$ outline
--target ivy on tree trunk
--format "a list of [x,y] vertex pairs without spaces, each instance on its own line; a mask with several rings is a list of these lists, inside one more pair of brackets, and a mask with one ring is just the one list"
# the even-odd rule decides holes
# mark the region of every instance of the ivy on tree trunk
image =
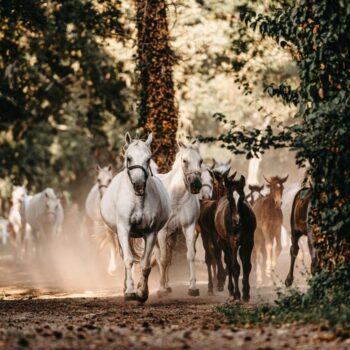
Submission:
[[143,128],[145,132],[152,132],[154,138],[153,145],[153,149],[157,151],[154,157],[162,172],[168,171],[175,158],[176,150],[176,135],[178,124],[178,111],[175,105],[174,93],[173,72],[174,55],[169,45],[169,31],[167,21],[167,13],[166,2],[163,0],[136,0],[136,13],[138,48],[138,68],[140,76],[140,80],[139,127]]

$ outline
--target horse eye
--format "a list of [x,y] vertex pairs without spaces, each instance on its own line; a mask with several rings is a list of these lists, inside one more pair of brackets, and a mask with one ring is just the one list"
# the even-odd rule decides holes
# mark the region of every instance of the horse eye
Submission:
[[187,160],[183,159],[183,163],[186,164],[188,163]]

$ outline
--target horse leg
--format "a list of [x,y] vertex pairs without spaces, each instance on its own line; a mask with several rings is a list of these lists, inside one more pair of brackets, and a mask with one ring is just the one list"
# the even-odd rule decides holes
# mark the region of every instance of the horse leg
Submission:
[[125,268],[125,285],[126,287],[124,292],[124,296],[125,300],[136,300],[136,295],[134,287],[134,283],[132,273],[132,267],[134,262],[134,258],[130,247],[128,229],[122,226],[117,228],[119,242],[123,253],[123,257]]
[[145,237],[145,247],[144,252],[142,258],[140,262],[142,275],[138,284],[137,289],[137,300],[141,302],[145,302],[148,298],[149,293],[148,284],[148,278],[151,271],[151,255],[155,244],[156,238],[156,233],[153,232]]
[[210,251],[210,245],[208,240],[207,233],[205,230],[201,230],[202,235],[202,239],[203,247],[205,251],[205,262],[207,267],[208,277],[208,293],[209,295],[213,295],[213,282],[212,278],[211,261],[212,261]]
[[254,235],[253,261],[253,267],[255,264],[256,282],[260,286],[263,282],[263,277],[265,269],[266,259],[266,252],[265,243],[262,231],[260,228],[257,228]]
[[299,250],[299,240],[301,236],[300,232],[292,229],[291,236],[291,246],[290,250],[291,260],[289,273],[285,281],[285,285],[289,288],[292,284],[294,279],[294,269],[295,261],[297,257]]
[[238,262],[238,247],[236,242],[232,247],[232,252],[231,256],[232,260],[232,270],[234,281],[234,298],[235,300],[239,300],[241,299],[241,295],[239,287],[239,280],[240,270],[240,266]]
[[217,287],[218,291],[223,291],[225,282],[226,274],[222,261],[222,250],[217,240],[213,239],[213,243],[215,259],[217,267],[217,276],[218,280],[217,283]]
[[195,247],[195,224],[193,224],[182,228],[182,232],[184,233],[186,239],[187,253],[187,259],[189,264],[190,270],[190,285],[188,293],[191,296],[199,296],[199,290],[197,287],[196,282],[195,261],[195,256],[196,252]]
[[309,231],[307,234],[307,238],[308,246],[311,258],[311,273],[313,276],[316,272],[316,268],[317,268],[316,264],[317,264],[315,248],[314,248],[312,232]]
[[167,242],[167,259],[165,273],[165,287],[168,293],[171,293],[172,291],[171,287],[169,285],[169,281],[170,281],[169,277],[169,273],[172,260],[173,251],[176,244],[177,238],[176,233],[174,233],[168,237]]
[[243,281],[242,279],[243,287],[243,301],[248,302],[250,299],[250,291],[249,276],[252,268],[251,259],[254,244],[253,239],[252,240],[245,242],[242,245],[239,252],[241,261],[242,261],[243,273]]
[[229,295],[233,297],[234,293],[234,287],[232,279],[233,274],[232,269],[233,264],[232,263],[232,252],[229,246],[226,245],[226,243],[223,243],[224,257],[225,262],[228,273],[228,287]]
[[280,255],[282,250],[281,237],[281,227],[277,227],[276,230],[276,236],[275,234],[276,244],[275,251],[273,256],[272,265],[273,269],[275,269],[277,260],[279,256]]
[[156,245],[154,250],[158,265],[160,274],[160,282],[159,287],[157,293],[159,297],[168,293],[167,289],[166,288],[166,278],[167,258],[168,260],[167,253],[167,231],[166,229],[162,229],[158,234],[157,240],[158,244],[158,246]]
[[273,247],[273,239],[270,235],[270,232],[265,232],[263,231],[266,244],[265,243],[266,251],[266,265],[265,270],[266,276],[267,278],[271,278],[272,261]]
[[117,246],[115,238],[115,233],[110,230],[108,230],[108,238],[109,244],[110,256],[108,268],[108,273],[113,276],[117,275],[116,274],[117,266],[116,259],[117,261]]

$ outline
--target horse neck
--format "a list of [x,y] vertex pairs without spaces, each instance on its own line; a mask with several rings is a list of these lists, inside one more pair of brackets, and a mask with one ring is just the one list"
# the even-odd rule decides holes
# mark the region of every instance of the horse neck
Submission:
[[185,183],[184,176],[181,166],[177,166],[177,167],[172,169],[169,173],[167,173],[168,178],[170,181],[170,185],[169,189],[171,193],[171,199],[176,201],[183,200],[190,197],[191,195],[188,191],[188,190]]
[[20,210],[21,207],[23,202],[19,201],[14,201],[12,205],[12,208],[15,210]]

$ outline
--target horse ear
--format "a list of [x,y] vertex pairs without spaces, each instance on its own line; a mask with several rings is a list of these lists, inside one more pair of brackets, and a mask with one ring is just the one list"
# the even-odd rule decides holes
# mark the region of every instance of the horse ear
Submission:
[[46,198],[49,198],[49,196],[47,192],[45,191],[44,190],[44,194]]
[[180,141],[177,142],[179,148],[183,148],[186,149],[187,147],[184,143],[184,142],[180,140]]
[[233,175],[230,176],[230,179],[233,180],[234,180],[237,173],[237,171],[235,171]]
[[224,178],[227,178],[230,172],[231,168],[230,168],[227,170],[226,171],[223,175]]
[[101,170],[101,167],[97,164],[96,163],[95,168],[95,169],[98,174]]
[[248,187],[251,192],[253,189],[252,185],[249,184]]
[[152,133],[150,133],[147,138],[145,142],[147,146],[150,146],[152,142],[153,138],[153,137]]
[[108,170],[109,172],[112,171],[112,164],[109,164],[108,166]]
[[270,180],[268,180],[263,174],[263,177],[268,184],[270,184]]
[[243,188],[245,187],[245,182],[246,184],[245,180],[245,177],[242,175],[241,174],[240,180],[239,180]]
[[282,183],[286,182],[289,176],[288,174],[283,178],[281,180]]
[[259,187],[259,191],[262,191],[264,189],[264,185],[263,185]]
[[132,139],[128,131],[127,133],[126,131],[125,138],[126,145],[129,145],[131,143]]

